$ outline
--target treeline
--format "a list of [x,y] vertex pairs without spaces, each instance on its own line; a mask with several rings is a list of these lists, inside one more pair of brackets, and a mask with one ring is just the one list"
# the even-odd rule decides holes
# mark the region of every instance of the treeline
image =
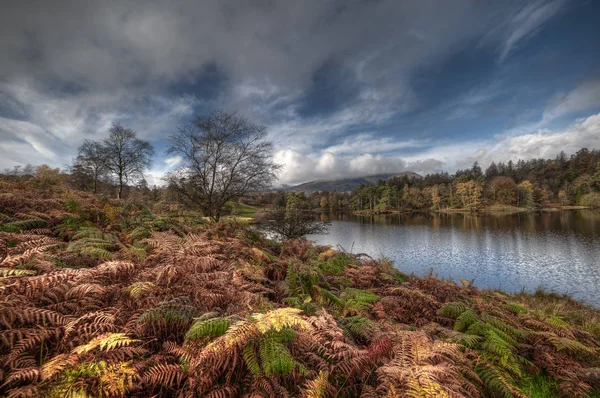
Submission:
[[[454,209],[482,210],[486,208],[502,208],[515,207],[526,209],[581,205],[596,208],[600,208],[600,151],[583,148],[570,157],[562,151],[555,159],[538,159],[494,163],[484,170],[475,162],[471,168],[457,171],[452,175],[446,172],[429,174],[424,177],[396,177],[371,185],[361,185],[351,193],[337,192],[315,192],[305,196],[310,203],[312,208],[331,211],[348,210],[372,212],[403,211],[433,209],[437,210]],[[257,199],[257,204],[278,207],[285,207],[286,199],[285,191],[260,195]]]
[[470,169],[458,170],[455,174],[441,173],[430,174],[422,178],[399,177],[390,179],[373,186],[361,186],[353,192],[348,203],[350,207],[356,210],[386,211],[392,209],[422,209],[426,208],[445,209],[479,209],[490,206],[514,206],[524,208],[538,208],[573,205],[600,207],[600,151],[583,148],[569,157],[563,151],[555,159],[535,159],[504,163],[492,163],[484,172],[476,161]]

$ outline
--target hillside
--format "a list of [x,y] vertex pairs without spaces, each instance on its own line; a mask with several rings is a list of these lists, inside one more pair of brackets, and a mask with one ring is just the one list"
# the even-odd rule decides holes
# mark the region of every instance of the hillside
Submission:
[[421,178],[421,175],[409,171],[403,172],[372,175],[341,179],[327,180],[317,180],[308,182],[294,186],[284,188],[285,191],[312,193],[313,192],[327,191],[331,192],[335,191],[340,192],[350,192],[356,189],[362,184],[368,185],[371,184],[376,184],[381,180],[386,180],[393,177],[401,177],[405,176],[412,177]]
[[165,202],[147,203],[99,198],[57,185],[38,188],[36,181],[0,182],[0,396],[14,397],[297,397],[452,397],[597,396],[600,386],[600,313],[570,299],[542,293],[514,295],[479,290],[463,280],[462,286],[430,276],[420,278],[403,274],[390,262],[314,246],[302,239],[278,243],[237,222],[205,223],[199,215]]

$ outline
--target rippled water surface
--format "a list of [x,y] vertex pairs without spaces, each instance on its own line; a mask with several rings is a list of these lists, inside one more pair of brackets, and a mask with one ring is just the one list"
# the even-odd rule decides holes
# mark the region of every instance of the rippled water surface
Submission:
[[531,293],[539,287],[560,293],[565,293],[600,308],[600,213],[586,210],[530,214],[473,216],[464,214],[440,215],[418,214],[366,217],[347,215],[320,215],[333,222],[327,235],[309,235],[308,238],[318,243],[335,246],[340,245],[346,250],[355,253],[366,253],[375,257],[383,255],[393,260],[398,268],[404,272],[420,275],[428,273],[431,269],[441,277],[474,279],[476,286],[483,288],[498,288],[510,292],[518,292],[523,288]]

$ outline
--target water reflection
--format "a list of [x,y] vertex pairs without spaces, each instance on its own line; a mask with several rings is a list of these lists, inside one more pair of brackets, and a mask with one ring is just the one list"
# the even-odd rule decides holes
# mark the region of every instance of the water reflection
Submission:
[[514,292],[524,288],[529,292],[541,287],[561,293],[566,293],[600,308],[600,213],[586,210],[526,214],[477,216],[469,214],[407,214],[388,216],[355,216],[348,214],[321,214],[319,218],[332,222],[330,233],[326,235],[310,235],[310,239],[320,244],[339,245],[356,253],[362,252],[375,256],[384,255],[394,260],[398,268],[406,272],[422,275],[432,269],[442,277],[475,279],[475,285],[486,288],[499,288]]

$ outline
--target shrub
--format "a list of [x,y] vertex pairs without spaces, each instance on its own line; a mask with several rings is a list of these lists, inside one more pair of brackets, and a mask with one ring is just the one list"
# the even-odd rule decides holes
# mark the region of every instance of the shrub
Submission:
[[593,208],[600,208],[600,193],[595,192],[593,193],[586,194],[582,196],[580,201],[581,205],[586,206]]

